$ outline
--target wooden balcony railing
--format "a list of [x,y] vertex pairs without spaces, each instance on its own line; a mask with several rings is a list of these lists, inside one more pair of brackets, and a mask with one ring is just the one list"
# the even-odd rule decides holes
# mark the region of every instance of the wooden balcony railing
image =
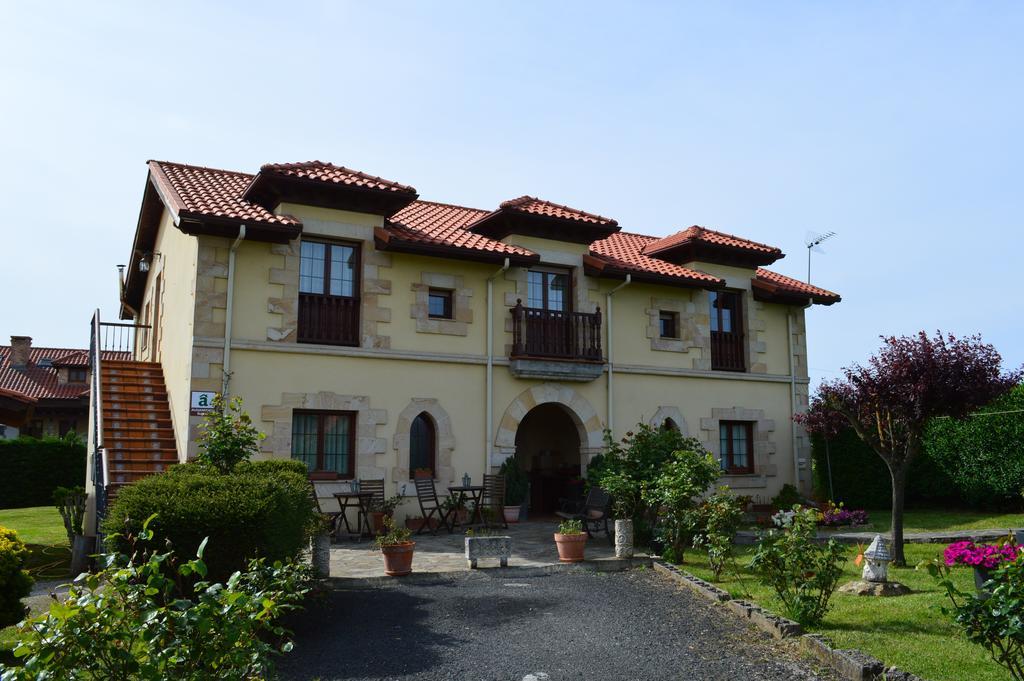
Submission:
[[713,331],[710,333],[711,343],[712,369],[731,371],[745,371],[745,353],[743,345],[743,333]]
[[299,293],[298,325],[298,342],[356,346],[360,344],[360,298],[330,296],[318,294]]
[[598,362],[602,362],[601,337],[601,314],[599,309],[594,313],[564,312],[524,307],[520,299],[511,311],[513,322],[513,345],[511,354],[513,358],[533,357]]

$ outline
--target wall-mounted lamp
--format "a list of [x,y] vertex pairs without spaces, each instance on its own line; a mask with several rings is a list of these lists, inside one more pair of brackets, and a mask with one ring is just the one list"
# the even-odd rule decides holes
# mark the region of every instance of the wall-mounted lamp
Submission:
[[139,273],[145,273],[149,271],[154,258],[162,256],[159,252],[155,252],[151,253],[143,253],[139,260],[138,267]]

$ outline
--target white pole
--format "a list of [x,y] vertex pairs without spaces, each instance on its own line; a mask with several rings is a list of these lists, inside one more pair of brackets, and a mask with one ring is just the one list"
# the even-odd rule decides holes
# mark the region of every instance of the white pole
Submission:
[[483,474],[486,474],[491,464],[493,445],[493,437],[492,433],[493,423],[493,280],[510,268],[510,258],[505,258],[502,267],[487,279],[487,320],[486,341],[487,345],[486,352],[486,388],[485,445],[484,449],[485,457]]
[[624,282],[608,292],[606,297],[607,357],[607,422],[606,426],[614,439],[614,410],[613,387],[613,327],[612,304],[612,296],[618,291],[631,283],[631,274],[627,274]]

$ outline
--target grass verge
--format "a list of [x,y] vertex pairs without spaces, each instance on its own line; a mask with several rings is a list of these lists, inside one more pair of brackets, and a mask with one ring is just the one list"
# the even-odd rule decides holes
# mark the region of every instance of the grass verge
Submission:
[[[825,634],[840,648],[858,648],[885,662],[933,681],[1006,681],[1009,677],[981,647],[971,644],[938,608],[949,603],[930,576],[925,572],[910,568],[890,568],[890,579],[904,584],[913,590],[913,594],[892,598],[875,598],[836,593],[831,602],[831,609],[822,624],[807,630]],[[779,600],[771,590],[761,585],[747,568],[754,547],[738,547],[737,560],[716,583],[713,579],[704,554],[694,550],[687,551],[684,569],[723,588],[735,597],[755,601],[773,612],[784,614]],[[907,561],[911,566],[941,554],[942,545],[909,545],[905,546]],[[860,577],[860,570],[851,562],[856,550],[851,546],[840,585]],[[973,573],[967,569],[953,571],[958,586],[965,590],[973,590]]]

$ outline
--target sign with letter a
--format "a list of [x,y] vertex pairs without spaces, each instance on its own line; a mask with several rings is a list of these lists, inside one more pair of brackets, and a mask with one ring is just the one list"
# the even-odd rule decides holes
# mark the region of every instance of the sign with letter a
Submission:
[[217,392],[209,391],[192,391],[191,398],[190,415],[203,415],[209,413],[213,410],[213,402]]

